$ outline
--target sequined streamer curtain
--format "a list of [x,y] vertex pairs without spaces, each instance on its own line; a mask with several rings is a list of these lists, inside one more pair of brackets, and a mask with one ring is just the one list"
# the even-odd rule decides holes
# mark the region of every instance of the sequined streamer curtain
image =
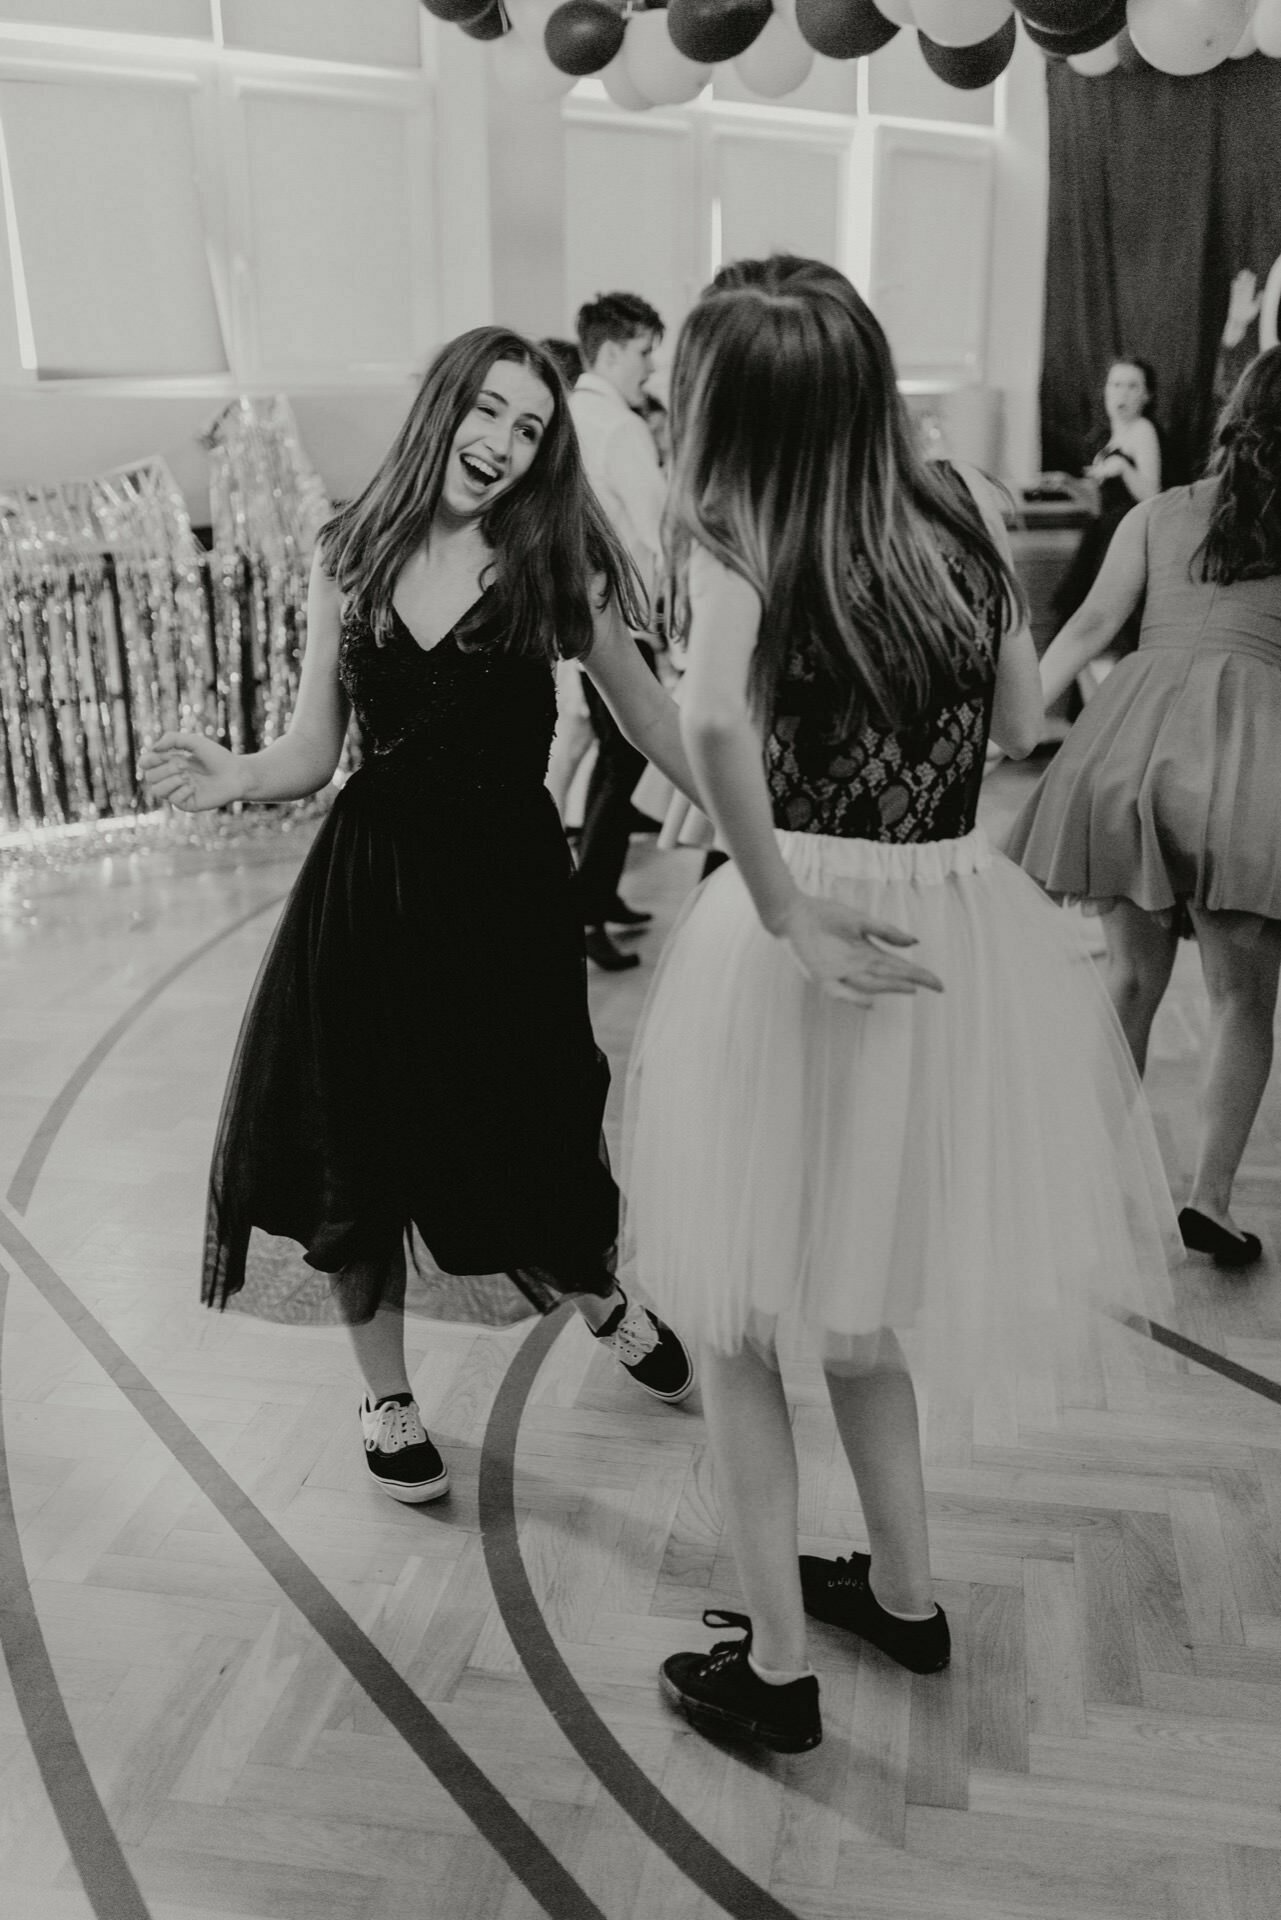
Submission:
[[135,775],[139,746],[167,726],[208,732],[241,750],[267,743],[284,730],[295,695],[305,633],[306,587],[316,533],[330,510],[320,482],[307,459],[285,400],[237,400],[209,428],[214,551],[206,555],[196,538],[181,493],[162,460],[150,460],[88,480],[0,495],[0,827],[11,831],[121,817],[147,805]]
[[239,751],[270,742],[284,730],[295,699],[305,637],[307,584],[316,535],[331,509],[318,476],[306,458],[288,402],[278,398],[237,400],[215,419],[204,438],[211,460],[210,491],[213,527],[213,575],[218,629],[225,669],[221,693],[222,736]]

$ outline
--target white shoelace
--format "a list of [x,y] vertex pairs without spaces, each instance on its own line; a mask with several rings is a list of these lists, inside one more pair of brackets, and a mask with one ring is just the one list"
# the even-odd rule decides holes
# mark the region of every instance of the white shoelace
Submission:
[[601,1338],[601,1344],[612,1350],[623,1366],[635,1366],[657,1348],[660,1337],[658,1329],[644,1307],[638,1305],[630,1308],[614,1332]]
[[404,1405],[395,1401],[389,1401],[375,1408],[370,1418],[376,1419],[378,1425],[372,1431],[366,1425],[365,1440],[366,1450],[393,1453],[423,1442],[427,1437],[416,1404]]

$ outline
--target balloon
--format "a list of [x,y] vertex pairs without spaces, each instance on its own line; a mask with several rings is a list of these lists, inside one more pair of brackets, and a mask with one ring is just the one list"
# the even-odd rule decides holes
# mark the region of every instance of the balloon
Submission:
[[501,0],[491,0],[483,11],[458,22],[462,32],[471,38],[482,41],[496,40],[510,32],[510,24]]
[[1018,10],[1028,25],[1049,33],[1075,33],[1102,17],[1110,8],[1111,0],[1016,0]]
[[684,104],[696,98],[711,78],[712,69],[709,64],[693,62],[676,49],[669,36],[665,10],[653,10],[632,16],[628,22],[623,53],[629,76],[638,91],[653,105]]
[[1260,0],[1251,25],[1260,52],[1271,57],[1281,57],[1281,0]]
[[490,58],[495,78],[504,91],[518,99],[545,102],[562,98],[574,84],[573,77],[562,73],[552,64],[544,50],[510,33],[498,41],[491,50]]
[[964,90],[974,90],[991,84],[1008,66],[1016,45],[1016,28],[1012,13],[1006,23],[987,39],[969,47],[945,47],[935,44],[924,32],[918,35],[919,46],[926,63],[937,76],[951,86]]
[[518,37],[532,45],[541,46],[548,19],[558,0],[503,0],[513,31]]
[[772,15],[772,0],[669,0],[667,11],[667,29],[673,45],[690,60],[703,65],[734,59],[752,45]]
[[860,58],[874,53],[900,30],[868,0],[797,0],[796,12],[797,24],[802,36],[816,52],[838,59]]
[[560,72],[576,77],[596,74],[609,65],[622,48],[625,34],[625,23],[620,13],[602,0],[564,0],[550,15],[545,29],[544,44],[547,56]]
[[1253,20],[1248,20],[1244,31],[1236,46],[1232,49],[1228,57],[1234,60],[1244,59],[1257,50],[1258,46]]
[[797,29],[776,12],[767,23],[754,43],[734,63],[736,75],[752,92],[764,98],[781,98],[792,92],[804,82],[813,67],[814,54]]
[[1116,70],[1119,64],[1115,38],[1098,47],[1069,57],[1068,64],[1077,72],[1092,77],[1099,77]]
[[491,0],[420,0],[424,7],[432,16],[444,22],[460,24],[490,10]]
[[1249,17],[1250,0],[1129,0],[1127,12],[1128,28],[1135,47],[1152,66],[1168,74],[1185,76],[1208,71],[1225,60],[1240,38]]
[[884,0],[884,4],[878,5],[877,10],[890,22],[898,26],[911,26],[915,24],[915,18],[912,0]]
[[654,104],[649,97],[640,91],[631,77],[627,62],[626,40],[623,48],[599,75],[608,96],[617,105],[629,111],[644,111],[650,109]]
[[935,44],[950,47],[967,47],[987,39],[1011,17],[1012,7],[1009,0],[912,0],[915,23]]
[[1051,32],[1024,19],[1024,29],[1030,39],[1044,52],[1052,56],[1067,57],[1088,53],[1112,41],[1126,27],[1127,11],[1126,0],[1111,0],[1107,10],[1098,18],[1086,26]]

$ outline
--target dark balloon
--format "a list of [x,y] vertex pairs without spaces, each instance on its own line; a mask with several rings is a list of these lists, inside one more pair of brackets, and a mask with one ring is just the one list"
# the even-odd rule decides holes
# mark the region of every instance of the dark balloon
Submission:
[[597,74],[618,54],[624,42],[625,22],[620,12],[602,0],[564,0],[549,17],[544,34],[545,49],[552,64],[564,74],[581,77]]
[[932,41],[923,33],[918,33],[918,42],[926,63],[937,76],[951,86],[963,90],[974,90],[991,84],[1008,66],[1016,45],[1016,29],[1013,15],[992,36],[969,47],[944,47]]
[[481,41],[491,41],[499,38],[509,31],[510,23],[500,0],[489,0],[482,11],[458,22],[462,32],[469,37]]
[[1104,14],[1112,11],[1112,0],[1014,0],[1015,5],[1027,24],[1042,32],[1057,34],[1075,33],[1099,20]]
[[1025,16],[1023,24],[1030,39],[1047,55],[1063,57],[1092,51],[1116,37],[1126,24],[1126,0],[1113,0],[1101,17],[1090,25],[1072,30],[1050,31],[1035,24]]
[[711,64],[734,59],[754,42],[773,13],[772,0],[669,0],[667,11],[668,32],[674,46],[687,58],[702,64]]
[[445,22],[459,24],[475,19],[489,10],[492,0],[421,0],[421,4],[434,17]]
[[886,19],[869,0],[797,0],[796,19],[801,35],[816,52],[836,59],[852,59],[868,56],[886,44],[899,30],[896,24]]

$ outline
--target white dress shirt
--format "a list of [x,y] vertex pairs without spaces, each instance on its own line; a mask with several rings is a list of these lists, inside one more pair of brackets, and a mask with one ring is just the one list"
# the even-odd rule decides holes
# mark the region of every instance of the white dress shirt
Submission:
[[569,398],[586,474],[608,518],[637,567],[646,592],[653,599],[661,577],[661,526],[666,488],[652,436],[643,419],[628,406],[617,389],[601,376],[588,371],[580,376]]

